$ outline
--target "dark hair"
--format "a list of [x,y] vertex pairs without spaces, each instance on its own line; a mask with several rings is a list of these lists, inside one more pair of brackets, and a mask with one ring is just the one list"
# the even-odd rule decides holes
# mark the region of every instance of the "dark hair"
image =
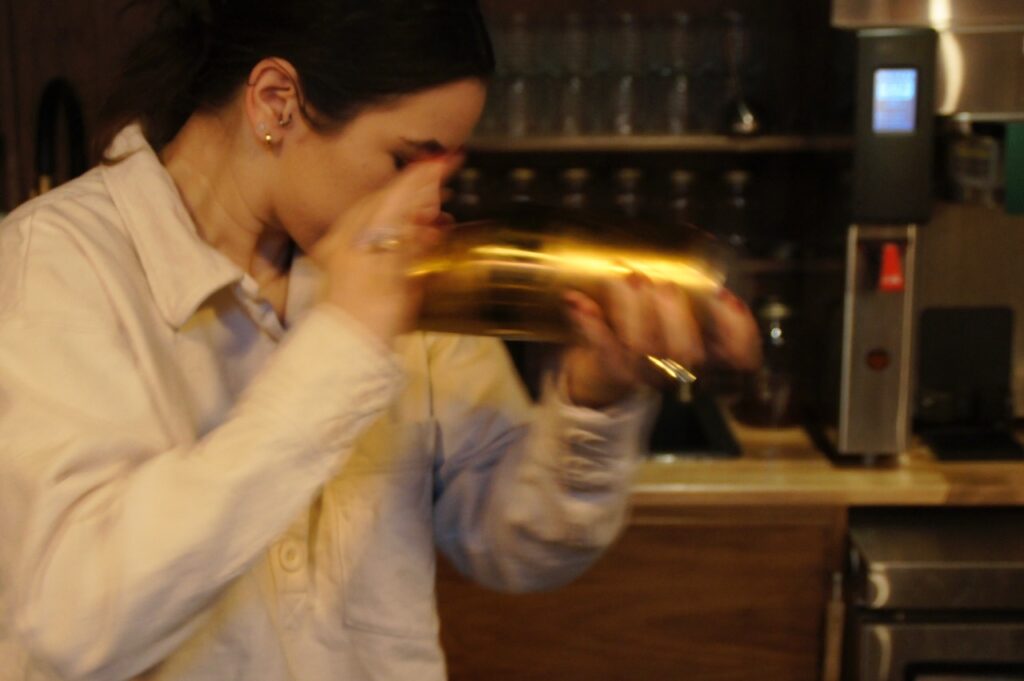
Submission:
[[[365,108],[394,98],[465,78],[489,78],[495,69],[494,53],[477,0],[132,0],[129,6],[143,2],[158,2],[160,7],[156,30],[131,52],[120,81],[105,105],[95,142],[100,155],[120,129],[131,122],[140,122],[150,143],[158,150],[167,144],[196,110],[213,110],[227,103],[261,58],[278,57],[291,63],[298,72],[303,114],[317,129],[328,130],[343,126]],[[306,104],[311,105],[319,117],[311,116]]]

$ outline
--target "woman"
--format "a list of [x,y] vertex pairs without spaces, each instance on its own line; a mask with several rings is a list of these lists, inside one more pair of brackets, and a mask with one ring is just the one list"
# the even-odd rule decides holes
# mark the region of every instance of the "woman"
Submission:
[[538,408],[529,407],[501,345],[495,340],[409,333],[418,303],[403,274],[410,259],[441,237],[440,189],[480,114],[494,58],[474,0],[244,0],[222,0],[200,10],[168,5],[172,21],[140,47],[113,102],[107,164],[17,210],[0,229],[0,578],[6,633],[0,628],[0,679],[443,679],[433,589],[435,542],[466,575],[495,588],[521,590],[555,586],[576,577],[612,541],[623,521],[631,470],[638,455],[650,406],[639,356],[653,353],[693,365],[711,354],[740,365],[754,360],[753,326],[741,305],[714,305],[718,339],[706,348],[685,301],[638,278],[614,283],[607,310],[576,294],[567,299],[585,342],[566,350]]

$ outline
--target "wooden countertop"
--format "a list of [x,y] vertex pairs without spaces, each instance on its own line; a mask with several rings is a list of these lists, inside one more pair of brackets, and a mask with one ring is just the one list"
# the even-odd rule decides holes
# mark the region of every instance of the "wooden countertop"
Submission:
[[816,448],[802,429],[755,429],[732,422],[731,426],[745,454],[736,459],[679,458],[672,460],[649,460],[642,463],[634,485],[634,504],[641,506],[713,505],[718,506],[754,505],[819,506],[909,505],[1024,505],[1024,462],[949,463],[936,461],[927,448],[919,445],[888,465],[871,467],[838,465]]

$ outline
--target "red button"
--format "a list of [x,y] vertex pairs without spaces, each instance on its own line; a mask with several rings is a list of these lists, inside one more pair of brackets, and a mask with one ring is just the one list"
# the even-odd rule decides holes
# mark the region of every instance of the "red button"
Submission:
[[888,352],[883,349],[876,349],[869,352],[867,356],[867,365],[873,370],[878,371],[882,371],[888,368],[891,362],[891,358]]
[[881,267],[878,288],[880,292],[895,293],[903,292],[905,288],[905,279],[902,264],[902,253],[899,245],[895,243],[887,243],[883,245]]

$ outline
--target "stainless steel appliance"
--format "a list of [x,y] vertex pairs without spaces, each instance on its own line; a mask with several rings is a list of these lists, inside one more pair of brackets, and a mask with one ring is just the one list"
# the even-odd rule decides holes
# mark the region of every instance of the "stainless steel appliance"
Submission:
[[886,226],[855,225],[849,229],[848,237],[838,424],[834,437],[834,445],[838,453],[871,456],[902,452],[907,448],[910,429],[912,336],[917,229],[916,225]]
[[849,600],[844,681],[1024,681],[1024,544],[1020,540],[1020,529],[1024,524],[1024,509],[864,509],[852,512],[850,522]]
[[993,189],[999,179],[998,140],[972,134],[971,125],[1024,121],[1024,3],[1017,0],[834,0],[833,24],[858,32],[858,74],[852,216],[847,243],[842,346],[836,404],[821,417],[823,442],[838,458],[867,461],[893,457],[906,450],[914,426],[937,450],[969,452],[980,457],[1024,456],[1012,435],[1012,421],[1024,412],[1024,341],[1016,321],[1024,310],[1024,280],[1012,254],[1020,254],[1024,218],[1007,215]]
[[833,22],[836,26],[857,30],[878,28],[895,29],[927,27],[937,32],[938,46],[936,57],[936,112],[940,115],[969,120],[1007,121],[1024,119],[1024,4],[1017,0],[833,0]]
[[935,115],[933,107],[935,75],[935,32],[929,27],[871,28],[858,30],[854,173],[852,204],[853,224],[848,231],[838,399],[835,409],[824,415],[823,440],[828,450],[839,456],[866,458],[895,455],[907,448],[910,425],[912,347],[916,253],[918,225],[928,220],[932,212]]

